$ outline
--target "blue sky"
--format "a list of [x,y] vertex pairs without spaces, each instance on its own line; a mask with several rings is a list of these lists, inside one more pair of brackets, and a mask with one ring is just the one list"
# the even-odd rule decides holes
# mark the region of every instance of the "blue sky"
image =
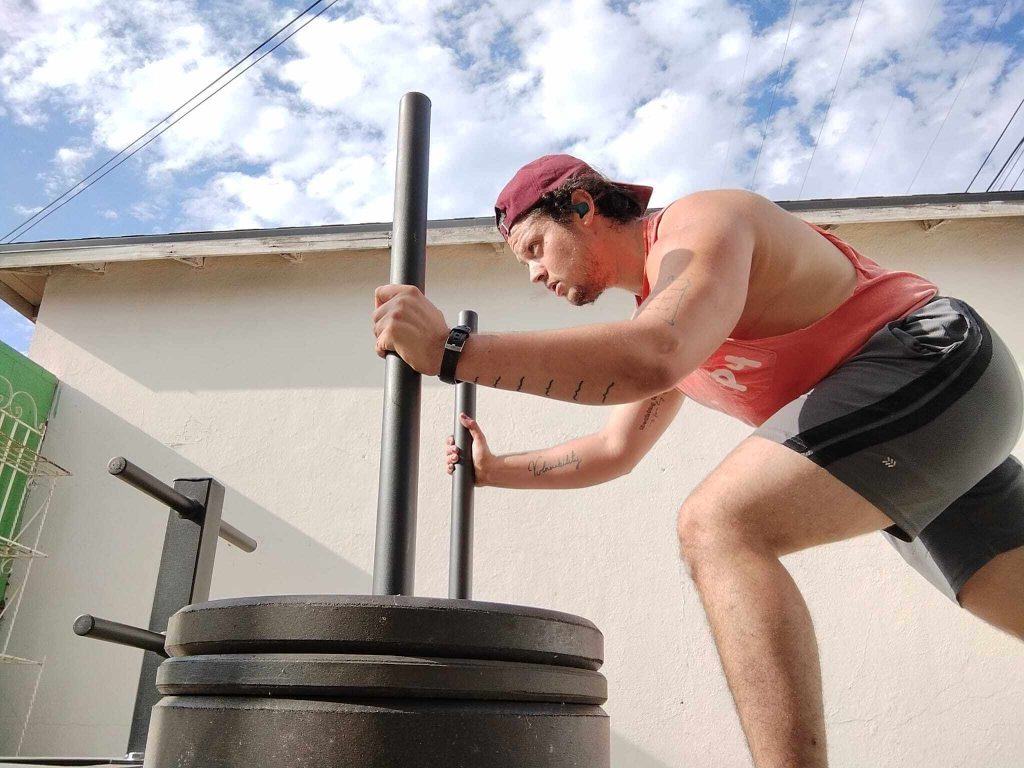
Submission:
[[[37,240],[211,229],[380,221],[390,219],[397,103],[404,91],[422,90],[433,98],[431,218],[487,215],[496,192],[519,165],[545,152],[567,151],[584,157],[614,177],[654,184],[656,205],[701,187],[746,186],[775,199],[963,191],[1024,93],[1024,0],[800,0],[790,28],[792,4],[759,0],[505,0],[501,2],[339,2],[272,55],[137,155],[20,239]],[[0,230],[7,232],[176,107],[305,6],[265,0],[37,0],[0,0]],[[1024,132],[1024,114],[1019,114],[974,188],[982,190]],[[0,339],[26,350],[32,326],[0,307]]]

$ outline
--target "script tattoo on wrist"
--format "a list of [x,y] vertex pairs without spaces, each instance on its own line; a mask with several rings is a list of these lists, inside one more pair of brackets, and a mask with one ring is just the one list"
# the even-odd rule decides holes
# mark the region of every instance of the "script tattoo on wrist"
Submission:
[[535,477],[539,477],[549,472],[571,466],[578,470],[583,460],[573,451],[553,463],[548,463],[543,456],[539,456],[535,459],[530,461],[527,469]]
[[638,314],[646,312],[652,313],[671,326],[675,325],[680,308],[691,286],[689,279],[679,279],[690,260],[690,253],[678,250],[669,253],[663,258],[657,284],[638,310]]
[[652,421],[656,419],[659,410],[665,399],[661,394],[650,399],[641,424],[638,431],[643,431],[648,425]]

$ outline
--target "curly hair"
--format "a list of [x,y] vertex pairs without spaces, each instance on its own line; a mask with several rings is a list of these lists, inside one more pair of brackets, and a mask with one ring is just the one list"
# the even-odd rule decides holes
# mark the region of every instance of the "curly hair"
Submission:
[[592,197],[598,213],[620,224],[624,224],[642,218],[644,211],[641,205],[630,192],[617,186],[599,174],[583,173],[569,178],[557,189],[544,194],[537,203],[524,213],[523,219],[540,215],[550,216],[556,223],[563,223],[569,220],[574,211],[571,199],[572,193],[577,190],[584,190]]

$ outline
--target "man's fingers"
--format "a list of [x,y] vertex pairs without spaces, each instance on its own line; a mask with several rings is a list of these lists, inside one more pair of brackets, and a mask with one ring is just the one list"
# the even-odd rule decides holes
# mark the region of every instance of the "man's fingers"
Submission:
[[419,289],[414,286],[401,284],[389,284],[375,288],[375,306],[379,307],[396,296],[403,294],[419,293]]
[[480,439],[483,437],[482,432],[477,422],[471,417],[463,413],[464,414],[460,414],[460,421],[474,439]]

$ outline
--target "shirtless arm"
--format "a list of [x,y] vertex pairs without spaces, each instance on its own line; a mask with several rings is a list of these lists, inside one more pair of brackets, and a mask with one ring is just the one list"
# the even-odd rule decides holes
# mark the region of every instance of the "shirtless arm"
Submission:
[[[679,410],[685,398],[679,391],[673,389],[648,399],[615,407],[604,427],[599,431],[550,448],[497,456],[490,453],[484,434],[477,423],[471,420],[466,424],[474,438],[473,457],[477,485],[529,489],[561,489],[586,487],[606,482],[629,473],[650,450],[667,428]],[[458,449],[449,441],[448,455],[449,473],[459,458]]]
[[[583,404],[614,404],[636,402],[666,391],[705,360],[727,338],[743,311],[754,243],[753,226],[748,216],[746,192],[697,193],[675,203],[662,219],[659,239],[648,259],[648,273],[655,288],[634,319],[551,331],[474,335],[465,345],[456,372],[460,380]],[[374,320],[379,355],[393,348],[415,369],[428,375],[437,375],[447,326],[442,314],[415,289],[408,286],[383,286],[377,290]]]

